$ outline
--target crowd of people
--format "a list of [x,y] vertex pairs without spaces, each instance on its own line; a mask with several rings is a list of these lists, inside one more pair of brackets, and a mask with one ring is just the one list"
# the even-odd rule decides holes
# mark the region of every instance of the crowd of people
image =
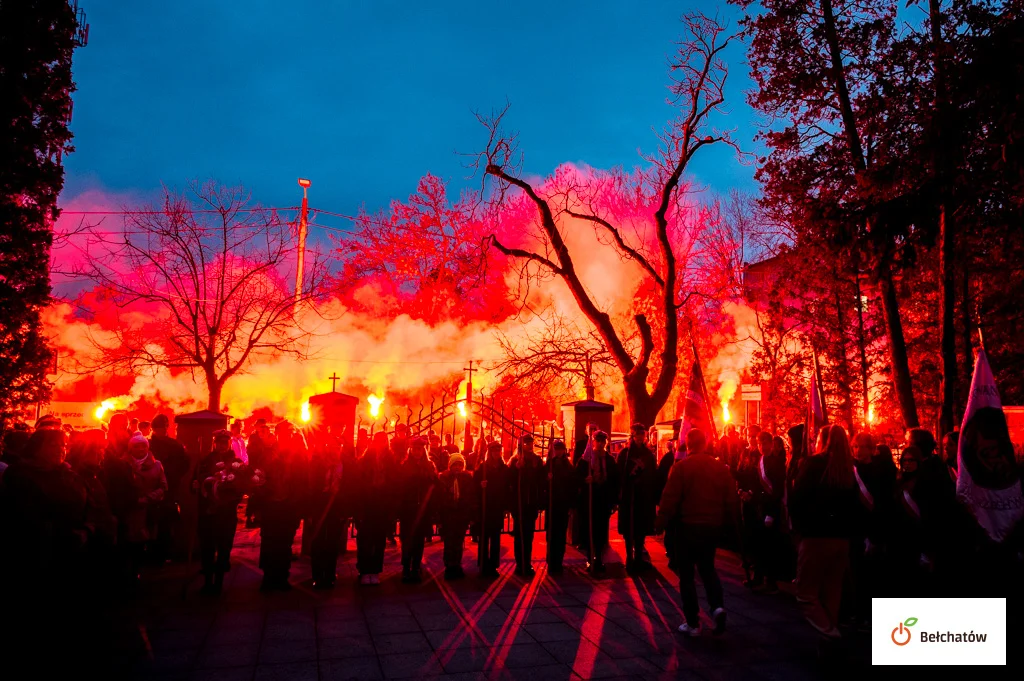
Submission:
[[425,543],[443,541],[444,579],[465,578],[467,541],[477,544],[476,566],[482,578],[498,575],[506,516],[511,516],[515,574],[533,577],[535,529],[543,512],[548,574],[560,575],[569,545],[578,548],[594,576],[605,572],[612,517],[624,542],[625,571],[633,576],[653,569],[647,538],[663,533],[670,567],[679,577],[685,621],[678,629],[687,636],[701,633],[695,576],[704,584],[714,632],[722,632],[726,618],[723,590],[715,568],[716,551],[724,546],[740,554],[748,588],[769,597],[790,583],[807,620],[827,640],[838,639],[842,626],[867,627],[872,596],[954,594],[977,588],[980,579],[999,594],[1022,566],[1020,532],[1001,544],[991,543],[955,497],[955,435],[945,438],[943,453],[930,431],[913,428],[899,457],[862,431],[851,440],[843,426],[825,425],[809,449],[802,424],[781,435],[749,426],[743,436],[731,425],[717,442],[695,427],[660,451],[652,431],[637,423],[615,455],[609,435],[592,424],[571,449],[557,439],[540,455],[528,433],[509,451],[487,436],[465,451],[432,433],[420,438],[400,423],[394,432],[360,433],[354,444],[335,437],[306,434],[285,420],[272,427],[261,418],[246,438],[241,421],[213,434],[211,450],[196,462],[168,432],[171,420],[162,413],[146,424],[115,413],[105,430],[70,431],[53,418],[41,418],[35,429],[13,428],[3,434],[0,470],[0,579],[30,587],[59,582],[124,587],[138,580],[141,566],[183,558],[173,547],[197,543],[205,594],[218,594],[231,567],[231,552],[239,522],[259,530],[262,590],[289,590],[293,545],[301,525],[302,551],[310,556],[314,588],[334,587],[339,553],[347,551],[353,523],[360,585],[379,585],[389,544],[400,544],[403,583],[421,582]]

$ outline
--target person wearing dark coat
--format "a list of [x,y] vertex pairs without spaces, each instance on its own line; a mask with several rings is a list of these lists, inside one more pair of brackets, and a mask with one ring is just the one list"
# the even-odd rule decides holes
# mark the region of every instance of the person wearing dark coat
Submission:
[[[254,470],[265,472],[265,462],[269,456],[270,449],[276,446],[276,441],[271,434],[265,419],[261,418],[256,421],[254,430],[250,434],[246,447],[250,467]],[[258,527],[259,504],[260,494],[250,495],[246,505],[246,527],[251,529]]]
[[547,550],[548,573],[557,575],[562,573],[565,552],[570,510],[574,504],[578,493],[575,469],[569,458],[565,443],[557,439],[552,445],[545,467],[548,504],[548,516],[546,520]]
[[329,437],[316,448],[316,455],[311,463],[311,487],[313,524],[307,529],[311,535],[310,551],[313,585],[314,589],[329,589],[335,585],[338,554],[343,532],[347,523],[343,522],[344,500],[341,496],[346,472],[351,475],[352,471],[346,471],[342,456],[341,442],[337,438]]
[[418,583],[422,581],[421,568],[426,538],[431,529],[438,473],[434,464],[427,455],[426,444],[422,439],[416,439],[411,443],[410,450],[400,469],[401,483],[401,497],[399,515],[403,573],[402,578],[403,583]]
[[516,562],[515,574],[523,576],[531,577],[536,573],[532,567],[532,550],[537,518],[546,501],[543,492],[545,471],[542,460],[534,451],[533,436],[528,434],[522,437],[518,451],[508,462],[509,476],[509,505],[513,520],[514,553]]
[[35,591],[36,587],[51,589],[78,575],[89,535],[86,525],[88,497],[87,487],[64,461],[66,454],[66,436],[61,430],[38,430],[29,437],[21,454],[5,472],[0,490],[0,577],[9,588],[6,600]]
[[476,488],[472,474],[466,471],[465,459],[461,454],[453,453],[449,459],[448,470],[440,474],[438,487],[439,501],[438,506],[444,546],[445,579],[457,579],[466,576],[462,567],[462,562],[466,531],[470,521],[476,514]]
[[761,431],[758,440],[758,450],[760,454],[758,465],[758,479],[761,490],[758,511],[761,524],[760,541],[757,552],[759,566],[764,579],[764,594],[778,594],[777,580],[779,579],[783,560],[783,504],[786,480],[786,456],[784,444],[780,437],[774,437],[769,431]]
[[583,530],[581,548],[588,556],[587,569],[593,573],[604,573],[603,553],[608,544],[610,518],[616,503],[619,491],[618,466],[607,449],[609,436],[600,430],[593,436],[593,445],[576,464],[576,475],[580,492],[577,504]]
[[308,468],[307,452],[304,440],[291,423],[282,420],[275,428],[277,447],[271,447],[264,464],[266,480],[259,504],[261,516],[261,541],[260,564],[264,574],[261,590],[290,590],[289,576],[293,542],[308,501]]
[[200,546],[200,554],[204,579],[203,593],[218,593],[222,590],[224,573],[229,569],[231,552],[237,524],[237,508],[244,494],[260,480],[253,480],[252,470],[238,458],[231,446],[231,434],[226,430],[218,430],[213,435],[213,450],[198,463],[193,488],[199,494],[197,535]]
[[619,471],[620,485],[618,523],[618,530],[625,540],[626,560],[626,571],[631,574],[654,567],[646,560],[645,545],[646,537],[653,533],[656,514],[658,470],[654,455],[648,447],[646,427],[642,424],[637,423],[632,426],[630,443],[619,455],[617,464]]
[[157,414],[152,421],[152,433],[149,446],[154,458],[162,464],[167,481],[168,488],[166,497],[161,507],[157,524],[157,536],[154,549],[159,559],[166,560],[169,556],[174,538],[180,530],[180,504],[188,493],[192,463],[183,445],[168,435],[169,419],[165,414]]
[[500,442],[493,442],[488,445],[484,461],[474,471],[474,480],[477,487],[480,508],[478,556],[482,576],[491,577],[497,576],[500,562],[500,542],[504,519],[508,504],[509,471],[502,457],[502,446]]
[[393,530],[396,516],[394,498],[399,481],[397,465],[390,451],[387,435],[379,431],[356,463],[357,502],[354,512],[354,519],[357,529],[357,567],[362,585],[379,585],[379,575],[383,572],[384,553],[388,534]]

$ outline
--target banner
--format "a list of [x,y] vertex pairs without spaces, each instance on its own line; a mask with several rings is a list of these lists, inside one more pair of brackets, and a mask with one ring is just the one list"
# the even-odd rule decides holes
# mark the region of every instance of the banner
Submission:
[[813,369],[810,381],[809,392],[809,402],[805,432],[806,443],[805,456],[815,455],[814,449],[818,432],[828,421],[816,353],[813,357]]
[[984,349],[979,349],[967,407],[959,434],[957,496],[971,511],[980,525],[994,541],[1001,542],[1007,537],[1024,514],[1024,500],[1006,420],[997,388]]

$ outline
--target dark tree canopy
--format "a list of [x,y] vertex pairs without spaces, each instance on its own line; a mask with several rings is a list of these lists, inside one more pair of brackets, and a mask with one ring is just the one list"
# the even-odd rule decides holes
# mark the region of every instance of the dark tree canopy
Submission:
[[52,356],[40,331],[40,313],[50,300],[49,260],[53,225],[58,215],[57,198],[64,184],[61,155],[71,151],[71,134],[68,128],[73,85],[71,69],[76,23],[74,14],[66,0],[25,0],[0,3],[0,142],[0,344],[0,420],[22,408],[48,398],[50,389],[46,376]]

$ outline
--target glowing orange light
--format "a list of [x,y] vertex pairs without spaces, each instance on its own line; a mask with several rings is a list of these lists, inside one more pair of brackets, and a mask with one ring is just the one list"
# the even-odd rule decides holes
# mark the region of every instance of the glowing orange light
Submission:
[[867,414],[867,423],[870,424],[874,423],[875,419],[875,415],[874,411],[873,406],[869,406]]
[[731,420],[731,415],[727,403],[723,403],[722,406],[723,411],[722,414],[724,423],[729,423]]
[[385,399],[383,395],[376,395],[372,394],[367,397],[367,401],[370,403],[369,412],[370,416],[374,418],[379,418],[381,407]]
[[310,422],[312,417],[309,403],[308,401],[301,404],[300,418],[303,423],[307,423]]
[[467,414],[465,401],[461,401],[457,403],[457,408],[460,415],[464,418],[466,418]]
[[105,418],[108,412],[124,408],[128,404],[125,404],[125,400],[116,398],[104,399],[101,404],[94,410],[94,416],[97,421],[103,421]]

